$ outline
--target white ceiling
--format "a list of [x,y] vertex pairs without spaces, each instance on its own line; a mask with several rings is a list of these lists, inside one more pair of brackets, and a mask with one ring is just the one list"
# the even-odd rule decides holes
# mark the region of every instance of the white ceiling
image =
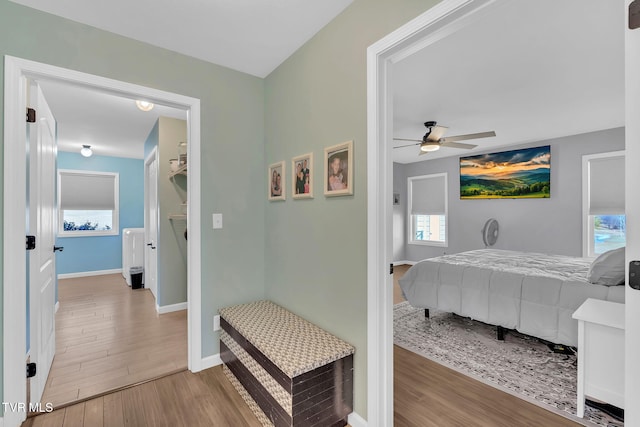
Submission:
[[354,0],[135,0],[88,1],[84,0],[11,0],[17,3],[190,56],[260,77],[265,77],[349,5]]
[[57,123],[58,150],[63,151],[79,152],[83,144],[91,145],[95,155],[137,158],[144,158],[144,143],[159,116],[171,117],[186,120],[187,116],[186,111],[156,104],[150,112],[144,112],[138,109],[134,100],[68,84],[49,81],[38,81]]
[[[470,26],[437,42],[394,66],[394,137],[420,139],[425,132],[423,122],[432,120],[449,127],[447,136],[496,130],[497,137],[466,141],[480,146],[472,150],[444,148],[434,153],[418,156],[419,147],[393,149],[394,161],[404,163],[479,152],[492,148],[624,126],[624,3],[606,0],[509,0]],[[394,147],[408,142],[393,141]]]

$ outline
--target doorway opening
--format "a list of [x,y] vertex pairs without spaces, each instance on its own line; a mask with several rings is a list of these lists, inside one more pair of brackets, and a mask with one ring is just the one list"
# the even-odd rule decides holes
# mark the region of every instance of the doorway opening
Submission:
[[[200,103],[198,99],[52,66],[22,59],[5,56],[5,116],[4,139],[13,143],[4,145],[5,159],[13,159],[5,162],[4,184],[4,230],[3,283],[17,286],[3,286],[4,318],[4,358],[3,362],[4,384],[4,401],[26,402],[27,393],[24,375],[26,324],[26,259],[24,253],[24,229],[14,225],[24,223],[26,204],[26,161],[15,161],[15,159],[25,159],[26,148],[24,112],[27,106],[26,91],[27,80],[49,80],[78,86],[131,99],[146,99],[152,102],[187,111],[187,138],[189,142],[186,152],[190,176],[187,185],[190,196],[186,214],[189,233],[187,267],[187,305],[188,309],[187,330],[187,366],[193,372],[201,371],[202,361],[201,357],[200,286],[200,135]],[[4,419],[8,425],[17,425],[24,418],[25,412],[5,412]]]
[[[462,29],[503,5],[503,1],[453,1],[440,4],[370,47],[368,53],[368,174],[368,344],[368,357],[369,419],[375,419],[386,425],[393,423],[393,337],[392,288],[387,266],[394,261],[391,252],[393,241],[392,205],[388,202],[393,201],[391,140],[395,137],[410,137],[394,133],[393,80],[394,65],[418,51]],[[439,117],[423,117],[423,120],[435,120]]]

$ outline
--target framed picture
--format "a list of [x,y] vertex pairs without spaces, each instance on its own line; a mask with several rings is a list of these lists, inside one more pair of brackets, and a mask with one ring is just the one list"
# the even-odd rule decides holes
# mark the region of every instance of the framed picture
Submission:
[[325,148],[324,153],[324,196],[340,196],[353,194],[353,141],[348,141],[340,144]]
[[460,199],[490,199],[509,198],[513,199],[528,198],[550,198],[550,161],[551,153],[550,146],[545,146],[491,153],[460,158]]
[[313,184],[312,180],[313,176],[313,152],[292,158],[292,198],[296,199],[309,198],[313,198]]
[[273,164],[268,167],[268,177],[267,181],[268,185],[268,200],[273,201],[286,200],[285,181],[285,162],[281,161]]

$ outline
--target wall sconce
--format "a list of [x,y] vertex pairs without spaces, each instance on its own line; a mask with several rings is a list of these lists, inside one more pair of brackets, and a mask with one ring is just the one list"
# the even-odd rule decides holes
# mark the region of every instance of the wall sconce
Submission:
[[85,157],[90,157],[93,153],[90,145],[82,145],[83,148],[80,150],[80,154]]

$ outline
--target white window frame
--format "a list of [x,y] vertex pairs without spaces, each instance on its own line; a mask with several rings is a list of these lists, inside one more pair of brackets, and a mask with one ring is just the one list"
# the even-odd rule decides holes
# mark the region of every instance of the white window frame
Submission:
[[607,152],[588,155],[584,155],[582,159],[582,198],[583,248],[583,257],[590,258],[595,258],[599,254],[595,254],[594,241],[594,226],[593,215],[589,215],[590,195],[590,172],[589,165],[592,160],[625,156],[625,149],[619,151]]
[[[67,237],[110,236],[119,235],[119,173],[115,172],[105,172],[78,170],[59,169],[57,176],[57,199],[58,221],[58,237]],[[112,218],[112,226],[111,230],[90,230],[68,231],[64,231],[64,219],[63,210],[61,207],[62,175],[102,176],[114,176],[114,206]]]
[[[449,238],[448,237],[449,224],[448,211],[448,174],[446,173],[440,173],[409,177],[407,180],[407,200],[408,198],[407,208],[408,238],[407,243],[413,245],[431,246],[442,247],[448,247]],[[413,199],[412,190],[413,182],[418,180],[439,178],[444,176],[444,203],[445,211],[443,216],[445,217],[445,241],[443,242],[426,240],[415,240],[414,236],[415,236],[414,226],[415,222],[412,212]],[[443,215],[441,214],[426,214],[429,215]]]

